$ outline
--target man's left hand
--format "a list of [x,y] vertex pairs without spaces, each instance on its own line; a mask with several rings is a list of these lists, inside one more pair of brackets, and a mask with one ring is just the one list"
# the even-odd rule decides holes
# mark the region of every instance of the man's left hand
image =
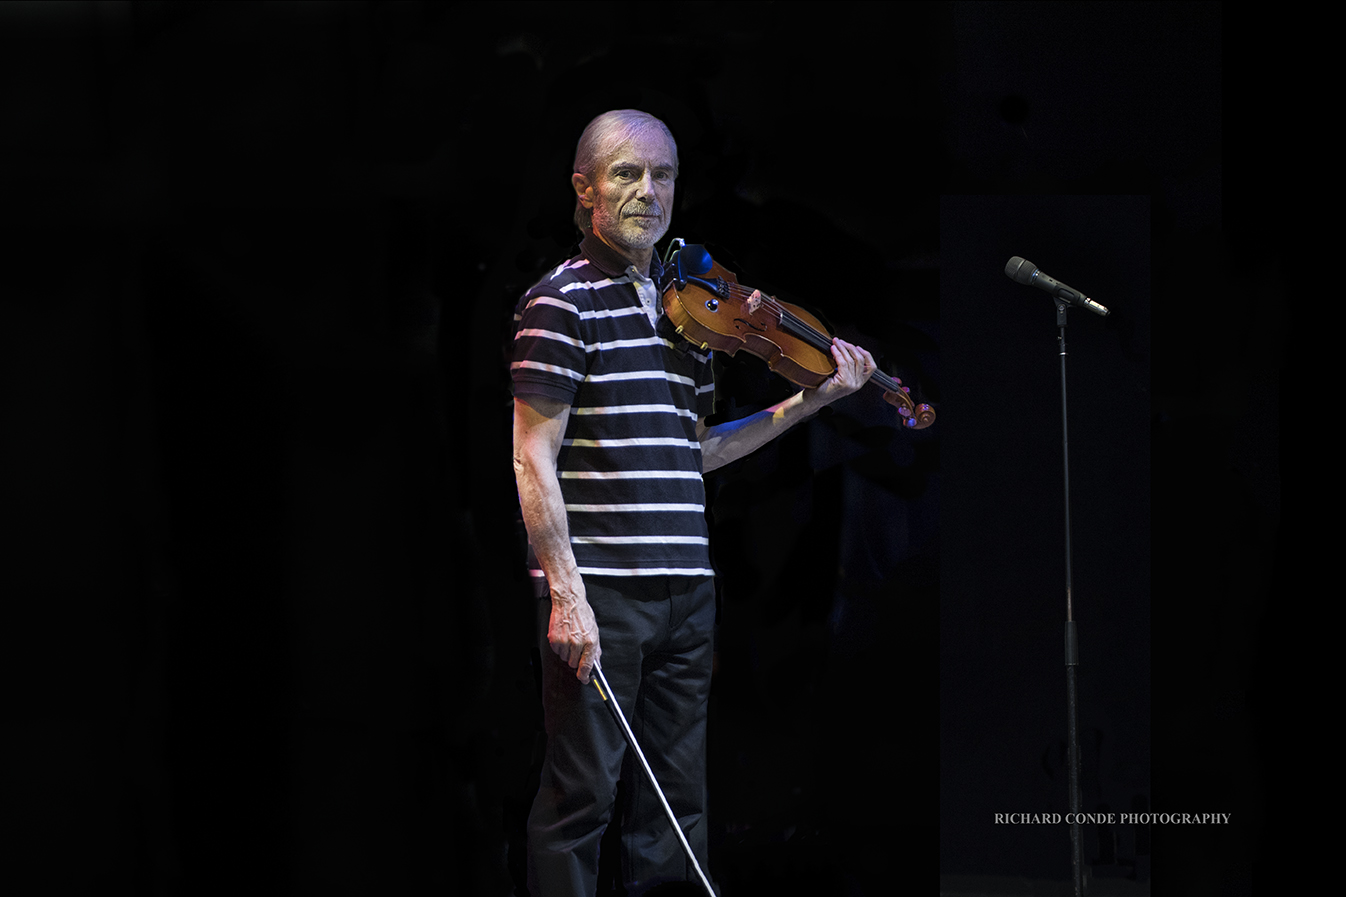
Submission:
[[835,337],[830,348],[836,367],[836,372],[816,389],[816,397],[824,404],[829,404],[839,398],[857,391],[867,383],[877,366],[870,353],[863,348],[846,342]]

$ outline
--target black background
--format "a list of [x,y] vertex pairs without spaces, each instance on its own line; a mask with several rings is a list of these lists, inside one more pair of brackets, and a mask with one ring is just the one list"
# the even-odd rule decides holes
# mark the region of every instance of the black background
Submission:
[[[1075,597],[1080,627],[1086,809],[1232,813],[1229,826],[1088,829],[1094,873],[1175,894],[1253,893],[1267,872],[1268,682],[1279,549],[1280,255],[1252,173],[1224,188],[1222,10],[1220,4],[268,4],[134,2],[0,5],[5,268],[0,278],[8,539],[5,584],[17,851],[43,873],[49,893],[511,893],[540,730],[509,456],[508,317],[517,295],[575,243],[567,178],[576,137],[595,113],[638,106],[668,121],[681,151],[673,235],[706,242],[749,283],[820,311],[940,410],[934,429],[904,434],[875,394],[861,393],[709,481],[722,602],[711,740],[713,871],[727,893],[879,894],[942,875],[1065,881],[1070,861],[1064,826],[995,826],[993,813],[1064,812],[1060,419],[1056,316],[1049,297],[1003,277],[1005,260],[1019,254],[1113,308],[1108,320],[1073,310],[1068,329]],[[733,416],[789,393],[754,362],[735,360],[723,372],[722,411]],[[1254,108],[1269,87],[1245,77],[1240,109]]]

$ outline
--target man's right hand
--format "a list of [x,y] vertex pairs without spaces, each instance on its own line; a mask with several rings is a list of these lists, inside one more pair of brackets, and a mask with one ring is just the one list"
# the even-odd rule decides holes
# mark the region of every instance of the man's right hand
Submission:
[[577,597],[560,597],[553,591],[548,634],[548,641],[553,651],[573,669],[577,670],[577,677],[581,683],[588,685],[592,670],[601,657],[598,629],[592,610],[585,597],[582,590]]

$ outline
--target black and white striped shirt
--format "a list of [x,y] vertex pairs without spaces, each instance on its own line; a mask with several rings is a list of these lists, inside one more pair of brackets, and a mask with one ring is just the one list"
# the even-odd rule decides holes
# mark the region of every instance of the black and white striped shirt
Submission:
[[[701,449],[696,434],[697,419],[711,414],[713,383],[709,356],[674,336],[675,344],[656,331],[658,259],[652,260],[652,282],[591,234],[582,242],[580,255],[553,270],[522,297],[517,311],[512,373],[514,394],[523,397],[536,395],[567,402],[572,407],[556,465],[568,519],[571,544],[580,574],[611,576],[654,575],[712,575],[705,518]],[[543,576],[530,550],[530,573]]]

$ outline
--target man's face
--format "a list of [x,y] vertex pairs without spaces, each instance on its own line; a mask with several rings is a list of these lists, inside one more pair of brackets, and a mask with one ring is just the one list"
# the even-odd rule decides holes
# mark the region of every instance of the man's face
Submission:
[[621,144],[607,156],[595,175],[595,183],[589,184],[582,177],[575,183],[583,195],[592,201],[592,227],[596,234],[619,251],[648,250],[664,235],[670,226],[674,189],[675,151],[663,133],[652,131]]

